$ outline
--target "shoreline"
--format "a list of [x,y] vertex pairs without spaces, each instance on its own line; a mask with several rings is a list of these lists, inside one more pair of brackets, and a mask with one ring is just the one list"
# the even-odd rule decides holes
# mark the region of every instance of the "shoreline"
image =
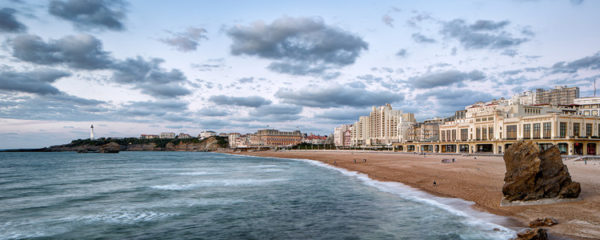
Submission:
[[[571,161],[566,163],[574,180],[582,184],[581,201],[565,203],[556,203],[544,205],[500,207],[502,196],[501,191],[505,169],[503,158],[496,156],[472,156],[450,155],[422,155],[388,152],[340,151],[297,150],[287,151],[238,152],[229,154],[296,159],[306,159],[313,160],[336,167],[366,175],[371,179],[383,182],[398,182],[431,195],[446,198],[458,198],[472,203],[472,210],[489,213],[507,218],[507,222],[499,225],[515,230],[528,227],[529,221],[539,217],[555,217],[560,224],[550,227],[544,227],[553,239],[598,239],[600,235],[600,216],[595,216],[600,210],[600,179],[593,178],[600,175],[600,165],[585,165]],[[440,163],[443,158],[456,158],[456,163]],[[437,185],[431,184],[435,180]],[[356,158],[358,163],[353,163]],[[366,164],[362,159],[367,159]]]

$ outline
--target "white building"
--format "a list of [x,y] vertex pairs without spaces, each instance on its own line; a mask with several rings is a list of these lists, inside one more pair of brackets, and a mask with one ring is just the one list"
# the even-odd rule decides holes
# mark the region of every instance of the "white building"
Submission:
[[217,135],[216,132],[212,131],[206,131],[202,132],[198,137],[201,139],[204,139],[212,136],[216,136]]
[[[348,134],[347,133],[349,130],[351,133],[353,125],[349,124],[345,124],[335,128],[333,133],[334,137],[334,145],[338,147],[349,146],[350,146],[351,140],[351,139],[346,139]],[[351,134],[350,133],[350,138],[351,138]]]
[[176,135],[174,132],[163,132],[161,133],[160,134],[160,138],[163,139],[174,139]]
[[582,98],[578,98],[574,99],[574,103],[575,105],[579,105],[578,108],[578,113],[579,115],[590,116],[599,116],[600,110],[600,97],[584,97]]
[[390,104],[378,107],[372,107],[372,111],[369,116],[361,116],[352,129],[352,145],[356,146],[367,145],[387,145],[400,141],[400,133],[403,128],[405,122],[416,122],[413,113],[404,113],[400,110],[393,110]]

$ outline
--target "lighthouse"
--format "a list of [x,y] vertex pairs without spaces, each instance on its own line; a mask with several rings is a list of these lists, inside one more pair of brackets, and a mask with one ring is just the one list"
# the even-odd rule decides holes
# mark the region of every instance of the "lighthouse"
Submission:
[[90,140],[94,140],[94,128],[92,123],[90,133]]

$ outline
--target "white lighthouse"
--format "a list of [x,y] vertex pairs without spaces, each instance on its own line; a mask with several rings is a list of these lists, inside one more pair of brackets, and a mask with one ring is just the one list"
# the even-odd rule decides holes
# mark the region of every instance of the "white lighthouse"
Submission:
[[92,123],[90,133],[90,140],[94,140],[94,128]]

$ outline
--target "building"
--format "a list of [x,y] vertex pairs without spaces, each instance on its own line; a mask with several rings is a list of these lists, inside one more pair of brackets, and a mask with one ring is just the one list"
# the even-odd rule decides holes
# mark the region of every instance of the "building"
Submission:
[[174,132],[164,132],[160,133],[160,138],[163,139],[174,139],[176,135],[175,134]]
[[579,115],[590,116],[599,116],[600,110],[600,97],[585,97],[583,98],[578,98],[574,100],[574,104],[577,105],[577,112]]
[[242,135],[239,133],[232,133],[228,135],[228,139],[229,145],[231,148],[246,148],[250,146],[250,139],[248,134],[244,135]]
[[212,131],[204,131],[198,135],[198,138],[203,139],[213,136],[216,136],[217,135],[216,132]]
[[372,110],[369,116],[363,116],[359,117],[359,121],[354,124],[352,130],[352,145],[357,146],[361,146],[365,145],[369,146],[378,145],[388,145],[400,141],[401,136],[400,135],[401,130],[399,126],[406,122],[416,122],[413,113],[404,113],[400,110],[393,110],[390,104],[386,104],[385,106],[376,107],[372,107]]
[[548,90],[540,89],[536,89],[535,94],[535,99],[536,99],[534,104],[549,104],[554,106],[563,105],[567,105],[574,104],[574,100],[579,97],[579,88],[577,87],[557,86],[553,89]]
[[179,139],[188,139],[192,138],[192,136],[188,134],[184,133],[180,133],[177,137]]
[[304,137],[303,136],[302,142],[305,143],[320,145],[326,144],[325,143],[328,137],[326,136],[315,135],[311,133],[311,134]]
[[156,139],[161,138],[159,137],[161,136],[157,135],[141,134],[140,139]]
[[[484,103],[477,103],[466,107],[463,119],[458,117],[451,121],[445,122],[439,126],[439,140],[434,142],[409,142],[395,144],[395,149],[399,151],[431,152],[446,153],[490,153],[501,154],[511,145],[520,140],[532,140],[544,149],[556,144],[562,154],[575,155],[597,155],[600,149],[600,117],[591,115],[577,114],[577,111],[582,111],[576,105],[558,106],[549,104],[525,105],[514,102],[499,100],[495,100]],[[458,113],[454,116],[462,115]]]
[[333,137],[334,135],[334,145],[337,147],[346,147],[350,146],[352,129],[353,125],[349,124],[350,125],[347,124],[336,127],[334,130]]
[[281,131],[273,129],[266,129],[262,130],[259,130],[254,134],[250,136],[250,146],[260,146],[277,147],[292,146],[296,145],[302,142],[303,137],[301,132],[298,130],[290,132]]

